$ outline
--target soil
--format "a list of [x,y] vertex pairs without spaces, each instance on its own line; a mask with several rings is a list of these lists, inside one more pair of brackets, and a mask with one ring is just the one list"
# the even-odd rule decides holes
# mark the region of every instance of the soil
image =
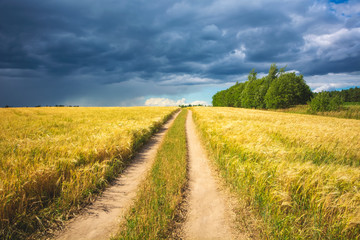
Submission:
[[150,169],[152,165],[159,147],[163,139],[166,132],[169,128],[178,114],[177,113],[150,139],[148,143],[144,145],[134,158],[132,162],[127,168],[114,182],[110,187],[106,189],[100,197],[91,205],[86,208],[81,214],[70,220],[63,230],[56,233],[55,234],[53,239],[60,240],[66,240],[75,239],[80,240],[84,239],[89,240],[95,239],[97,240],[108,239],[118,231],[120,223],[123,220],[124,216],[132,204],[135,198],[139,184],[143,181],[147,173]]
[[230,198],[221,188],[221,184],[209,162],[206,153],[201,144],[200,137],[197,135],[191,112],[190,110],[186,123],[189,157],[189,194],[187,202],[187,215],[185,223],[181,231],[184,239],[248,239],[245,234],[239,232],[234,225],[235,219],[234,207]]

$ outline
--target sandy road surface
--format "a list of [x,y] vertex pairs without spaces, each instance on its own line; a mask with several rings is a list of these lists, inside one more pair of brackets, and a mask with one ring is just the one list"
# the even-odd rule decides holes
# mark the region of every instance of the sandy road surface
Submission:
[[121,175],[120,177],[115,180],[113,185],[104,191],[101,197],[86,209],[83,213],[71,220],[64,230],[56,234],[54,239],[61,240],[68,240],[73,239],[80,240],[84,239],[88,240],[97,239],[95,240],[109,239],[112,234],[116,233],[119,227],[119,223],[128,209],[131,205],[135,197],[139,185],[146,175],[147,172],[151,167],[161,142],[166,132],[171,125],[178,114],[177,113],[161,128],[159,132],[154,135],[147,144],[142,147],[133,160],[133,161]]
[[232,226],[233,219],[232,215],[234,215],[225,195],[219,190],[219,186],[209,165],[209,161],[198,137],[196,133],[191,111],[189,113],[186,124],[187,137],[189,149],[189,190],[187,219],[183,227],[182,231],[185,239],[247,239],[243,236],[238,234]]

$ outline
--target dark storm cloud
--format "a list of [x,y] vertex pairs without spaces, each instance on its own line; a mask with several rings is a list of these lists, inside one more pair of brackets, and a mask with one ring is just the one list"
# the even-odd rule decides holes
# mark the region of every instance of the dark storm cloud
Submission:
[[318,75],[330,73],[350,73],[360,71],[360,23],[359,14],[360,5],[355,0],[346,3],[319,1],[240,1],[234,0],[170,1],[160,0],[154,1],[134,0],[128,1],[100,0],[51,0],[47,1],[3,0],[0,5],[0,105],[60,104],[72,100],[82,102],[93,98],[92,102],[98,102],[104,105],[115,105],[130,98],[138,98],[146,95],[179,93],[179,86],[185,86],[180,90],[189,91],[193,85],[231,81],[238,76],[243,76],[255,67],[258,72],[266,72],[271,63],[276,62],[281,66],[287,65],[289,69],[295,69],[306,75]]

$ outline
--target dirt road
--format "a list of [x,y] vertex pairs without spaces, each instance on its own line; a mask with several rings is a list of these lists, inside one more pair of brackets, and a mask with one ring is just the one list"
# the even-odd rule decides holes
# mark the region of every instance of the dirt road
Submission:
[[223,192],[219,190],[219,186],[209,165],[209,161],[196,133],[191,111],[189,113],[186,124],[187,137],[189,149],[189,187],[188,208],[187,219],[182,230],[185,239],[245,239],[236,232],[232,226],[233,218],[232,210]]
[[86,209],[83,213],[71,220],[64,230],[56,234],[55,240],[66,240],[75,239],[80,240],[84,239],[88,240],[97,239],[95,240],[109,239],[112,234],[116,233],[119,227],[119,223],[135,198],[137,190],[139,185],[146,175],[147,171],[151,168],[153,162],[158,148],[166,132],[171,125],[178,114],[177,113],[162,127],[160,131],[153,136],[147,144],[143,146],[139,153],[137,153],[130,166],[124,171],[119,178],[115,180],[113,185],[104,191],[101,197]]

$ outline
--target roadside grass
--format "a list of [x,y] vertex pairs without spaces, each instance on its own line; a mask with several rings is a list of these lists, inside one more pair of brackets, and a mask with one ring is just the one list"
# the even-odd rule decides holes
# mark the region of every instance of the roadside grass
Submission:
[[353,119],[360,119],[360,103],[356,102],[346,102],[338,111],[320,112],[311,112],[308,105],[298,105],[294,107],[286,109],[283,109],[273,110],[271,111],[283,112],[292,113],[305,114],[309,114],[323,116]]
[[148,176],[140,188],[134,205],[128,214],[124,223],[121,227],[120,231],[113,239],[166,239],[170,236],[173,222],[176,215],[176,211],[183,198],[184,190],[187,183],[187,148],[185,126],[187,111],[186,109],[180,113],[167,133],[161,146],[158,152],[153,166]]
[[360,124],[357,120],[328,118],[317,116],[302,115],[255,110],[228,108],[193,108],[195,122],[200,132],[209,152],[224,178],[237,192],[240,198],[244,198],[248,205],[255,209],[268,227],[262,233],[264,238],[277,239],[360,239],[360,233],[360,134]]
[[1,118],[0,123],[0,239],[25,239],[69,218],[83,205],[92,201],[95,195],[99,192],[122,171],[131,158],[133,154],[170,116],[178,108],[142,107],[132,108],[32,108],[0,109]]

